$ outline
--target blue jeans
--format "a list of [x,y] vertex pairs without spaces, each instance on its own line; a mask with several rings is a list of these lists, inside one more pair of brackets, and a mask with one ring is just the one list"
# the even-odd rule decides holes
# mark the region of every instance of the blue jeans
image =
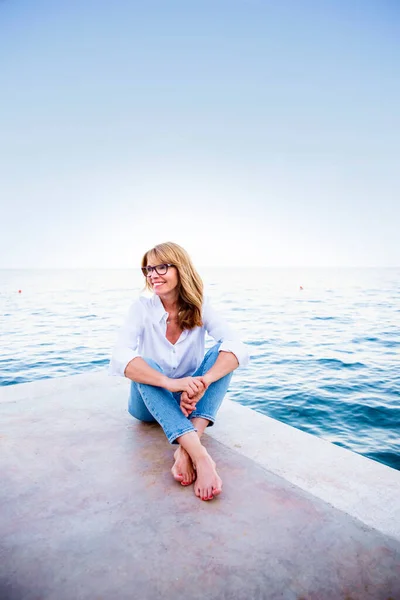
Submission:
[[[170,443],[177,443],[176,439],[186,433],[196,430],[191,421],[194,417],[201,417],[210,421],[209,426],[213,424],[218,410],[225,395],[232,377],[232,372],[209,385],[204,395],[197,404],[195,410],[186,418],[180,408],[180,393],[173,393],[163,388],[131,381],[131,387],[128,408],[129,413],[134,417],[145,422],[158,422],[163,429]],[[220,344],[217,344],[207,352],[201,364],[192,376],[203,376],[217,360]],[[160,366],[151,359],[143,358],[149,365],[159,372],[163,372]]]

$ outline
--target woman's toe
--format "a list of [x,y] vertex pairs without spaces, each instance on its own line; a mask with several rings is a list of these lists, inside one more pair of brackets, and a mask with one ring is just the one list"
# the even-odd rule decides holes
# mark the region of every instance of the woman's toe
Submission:
[[218,486],[213,487],[212,494],[215,496],[220,494],[222,490],[222,485],[218,485]]
[[179,473],[175,467],[174,466],[171,470],[173,476],[176,481],[181,482],[183,481],[184,477],[182,473]]

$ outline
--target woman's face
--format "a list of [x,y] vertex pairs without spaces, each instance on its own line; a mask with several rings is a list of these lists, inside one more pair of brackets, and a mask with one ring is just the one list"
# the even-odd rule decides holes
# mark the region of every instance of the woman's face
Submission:
[[[147,277],[147,279],[154,293],[161,297],[177,290],[179,283],[178,271],[176,267],[170,266],[165,274],[160,275],[154,268]],[[148,257],[147,266],[156,267],[160,264],[154,257]]]

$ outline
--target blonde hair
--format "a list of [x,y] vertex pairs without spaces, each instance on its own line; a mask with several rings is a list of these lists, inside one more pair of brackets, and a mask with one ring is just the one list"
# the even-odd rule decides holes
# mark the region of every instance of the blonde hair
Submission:
[[[175,243],[171,242],[166,242],[157,245],[153,248],[147,251],[143,256],[141,266],[144,267],[148,265],[149,257],[151,257],[154,264],[170,263],[177,269],[179,282],[178,287],[178,323],[181,329],[192,329],[197,326],[203,326],[201,312],[203,301],[203,283],[201,278],[194,266],[188,253],[182,247]],[[146,277],[146,288],[152,290],[151,285]]]

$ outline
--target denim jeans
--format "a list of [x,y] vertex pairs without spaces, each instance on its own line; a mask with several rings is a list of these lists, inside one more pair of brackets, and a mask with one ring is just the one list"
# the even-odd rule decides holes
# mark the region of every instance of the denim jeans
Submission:
[[[225,395],[232,377],[232,372],[209,385],[204,395],[197,404],[195,410],[186,418],[180,408],[180,393],[173,393],[163,388],[131,381],[130,395],[128,405],[128,411],[134,417],[145,422],[158,422],[163,429],[170,443],[177,443],[175,439],[184,434],[196,430],[190,420],[195,417],[200,417],[210,420],[209,426],[213,424],[218,410]],[[204,375],[216,361],[220,344],[216,344],[206,354],[201,364],[192,376]],[[151,359],[142,357],[150,366],[159,372],[163,372],[160,366]]]

